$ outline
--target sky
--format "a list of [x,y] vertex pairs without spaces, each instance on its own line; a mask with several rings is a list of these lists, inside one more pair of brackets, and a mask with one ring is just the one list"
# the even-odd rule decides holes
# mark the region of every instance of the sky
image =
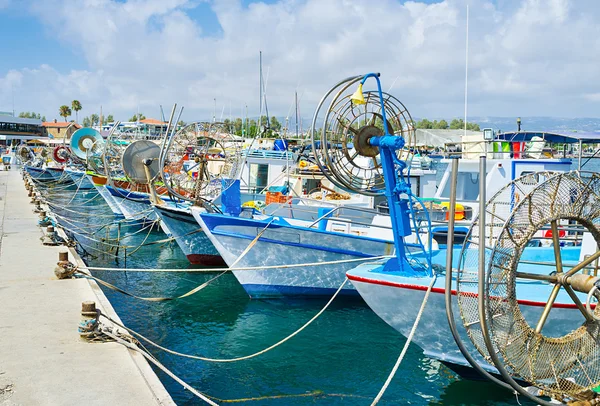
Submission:
[[442,1],[356,0],[283,0],[279,1],[219,0],[0,0],[0,111],[35,111],[49,119],[59,118],[58,107],[77,98],[83,106],[80,117],[101,111],[125,121],[139,110],[148,117],[160,118],[160,104],[168,115],[174,102],[184,107],[183,121],[210,119],[216,111],[217,119],[247,115],[259,115],[259,50],[262,54],[269,113],[282,118],[293,114],[294,92],[298,92],[302,117],[310,117],[321,96],[342,78],[374,71],[382,73],[382,85],[403,102],[414,117],[445,118],[464,116],[467,14],[469,7],[468,111],[471,116],[497,116],[600,117],[600,3],[596,0],[446,0]]

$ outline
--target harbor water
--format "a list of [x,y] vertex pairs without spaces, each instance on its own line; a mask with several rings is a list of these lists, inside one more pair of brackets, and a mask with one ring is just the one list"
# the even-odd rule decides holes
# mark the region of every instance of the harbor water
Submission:
[[[319,319],[298,335],[276,349],[249,360],[227,363],[204,362],[168,354],[147,345],[152,354],[178,376],[219,403],[282,405],[364,405],[370,403],[385,381],[405,343],[406,339],[376,316],[359,297],[338,297]],[[104,288],[105,293],[126,325],[163,346],[179,352],[213,358],[228,359],[249,355],[268,347],[294,332],[321,310],[328,299],[305,299],[251,300],[232,274],[225,273],[203,290],[186,298],[158,303],[139,300]],[[514,395],[488,382],[464,380],[442,364],[423,355],[419,347],[413,344],[380,404],[449,405],[513,405],[518,403]],[[123,249],[105,254],[88,247],[83,256],[89,266],[106,267],[190,269],[190,264],[174,242],[162,242],[166,235],[156,229],[123,226],[119,231],[121,237],[134,233],[120,242],[131,247],[144,243],[138,250],[129,249],[126,259]],[[147,297],[173,297],[183,294],[213,277],[217,273],[94,271],[94,275],[138,296]],[[61,213],[60,207],[68,203],[74,212],[61,212],[66,217],[77,217],[77,227],[90,229],[111,219],[111,212],[102,199],[93,199],[94,191],[76,193],[71,191],[53,196],[57,213]],[[199,400],[157,369],[159,376],[177,404],[184,405],[203,404]],[[85,205],[87,216],[77,216],[75,212]],[[522,398],[518,398],[520,404],[531,404]],[[398,303],[398,312],[402,312],[402,303]]]

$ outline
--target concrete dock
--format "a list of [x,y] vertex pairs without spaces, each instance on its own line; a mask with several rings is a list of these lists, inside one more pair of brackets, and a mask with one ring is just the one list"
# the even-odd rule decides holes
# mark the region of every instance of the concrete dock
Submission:
[[[116,343],[90,343],[80,338],[77,331],[82,301],[93,300],[102,311],[112,317],[117,317],[106,298],[96,284],[85,279],[58,280],[53,273],[61,247],[43,246],[40,240],[41,231],[37,224],[38,219],[23,184],[20,171],[0,171],[0,405],[175,405],[170,396],[147,362],[140,354],[130,351]],[[72,263],[77,259],[70,256]]]

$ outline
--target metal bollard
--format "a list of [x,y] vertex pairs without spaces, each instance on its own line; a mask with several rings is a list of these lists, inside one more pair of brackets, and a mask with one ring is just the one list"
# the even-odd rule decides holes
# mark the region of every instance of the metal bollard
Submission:
[[89,338],[93,337],[96,333],[96,328],[98,324],[98,310],[96,309],[96,305],[94,301],[82,301],[81,315],[81,319],[78,328],[79,335],[83,338]]

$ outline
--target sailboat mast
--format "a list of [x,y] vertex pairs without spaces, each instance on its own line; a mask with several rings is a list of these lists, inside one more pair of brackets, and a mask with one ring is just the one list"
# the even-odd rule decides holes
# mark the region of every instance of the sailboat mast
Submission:
[[468,91],[468,61],[469,39],[469,7],[467,4],[466,13],[466,40],[465,63],[465,95],[464,118],[464,134],[466,137],[467,125],[467,113]]
[[297,91],[295,91],[295,122],[296,134],[296,138],[300,137],[299,136],[299,132],[298,113],[298,104]]
[[262,115],[263,88],[262,61],[262,51],[259,51],[259,115],[257,127],[257,132],[259,128],[260,130],[261,125]]

